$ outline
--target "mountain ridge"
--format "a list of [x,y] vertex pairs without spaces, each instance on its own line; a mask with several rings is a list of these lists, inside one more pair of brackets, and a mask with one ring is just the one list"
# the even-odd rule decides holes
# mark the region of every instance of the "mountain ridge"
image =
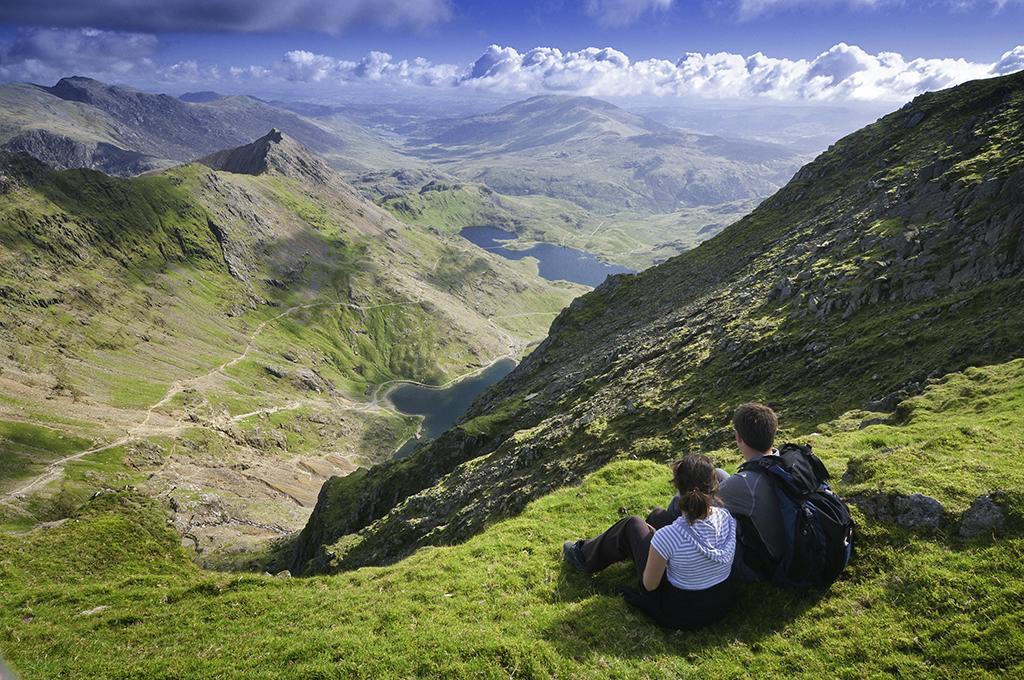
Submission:
[[231,149],[222,150],[201,158],[197,162],[217,170],[240,174],[259,175],[267,172],[271,172],[298,179],[306,179],[322,184],[327,182],[332,172],[325,162],[315,156],[302,145],[273,127],[266,135],[248,144]]
[[139,174],[249,143],[272,128],[281,129],[340,167],[366,171],[394,154],[388,145],[368,132],[350,125],[323,125],[250,96],[219,96],[192,103],[164,94],[156,94],[79,76],[61,78],[53,87],[18,83],[0,85],[0,139],[10,150],[30,152],[58,169],[88,167],[119,175]]

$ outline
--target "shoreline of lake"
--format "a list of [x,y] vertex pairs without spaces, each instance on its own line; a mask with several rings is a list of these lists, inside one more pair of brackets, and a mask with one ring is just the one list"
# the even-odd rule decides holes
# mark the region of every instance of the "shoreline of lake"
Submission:
[[516,232],[489,225],[463,227],[458,234],[476,246],[510,260],[520,260],[530,256],[538,261],[538,272],[541,277],[552,281],[563,280],[597,288],[609,275],[636,272],[624,266],[604,261],[594,254],[577,248],[539,241],[530,244],[514,243],[519,236]]
[[[419,445],[435,438],[453,425],[466,411],[478,395],[510,373],[519,364],[512,357],[505,356],[473,372],[453,379],[443,385],[433,386],[409,380],[396,381],[376,397],[393,410],[404,415],[418,416],[421,420],[415,436],[407,440],[393,452],[391,459],[399,459],[410,455]],[[396,400],[396,393],[404,390],[405,394]]]

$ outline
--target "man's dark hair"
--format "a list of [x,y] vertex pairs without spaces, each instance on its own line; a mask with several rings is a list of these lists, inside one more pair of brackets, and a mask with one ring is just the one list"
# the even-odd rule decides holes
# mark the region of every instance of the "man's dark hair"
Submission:
[[778,427],[778,421],[775,412],[768,406],[758,403],[746,403],[737,408],[733,417],[733,427],[743,441],[754,450],[761,452],[768,452],[772,447]]

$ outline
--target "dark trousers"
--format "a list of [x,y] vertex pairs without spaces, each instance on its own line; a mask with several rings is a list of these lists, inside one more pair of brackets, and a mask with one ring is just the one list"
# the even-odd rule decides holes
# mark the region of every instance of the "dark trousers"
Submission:
[[626,517],[595,538],[584,541],[582,546],[584,570],[590,573],[597,572],[616,562],[631,560],[641,581],[638,588],[619,587],[627,603],[641,610],[661,626],[672,629],[690,629],[703,627],[718,620],[731,609],[735,597],[730,579],[704,590],[684,590],[672,586],[664,576],[656,590],[647,591],[642,584],[642,578],[655,528],[669,524],[679,515],[658,507],[645,521],[637,516]]
[[638,576],[642,576],[646,563],[650,545],[655,529],[638,516],[630,516],[618,521],[603,533],[593,539],[585,540],[582,546],[583,560],[585,571],[592,573],[599,571],[614,563],[629,559],[633,560]]

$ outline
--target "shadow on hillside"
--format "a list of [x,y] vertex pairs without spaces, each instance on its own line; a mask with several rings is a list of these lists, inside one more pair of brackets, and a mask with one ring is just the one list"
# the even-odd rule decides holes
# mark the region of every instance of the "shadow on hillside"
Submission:
[[683,655],[700,652],[711,647],[727,647],[738,643],[756,651],[760,641],[782,631],[794,620],[819,601],[825,594],[793,593],[765,584],[740,584],[736,607],[724,619],[707,628],[694,631],[671,631],[660,628],[641,612],[628,605],[614,590],[615,584],[625,583],[636,585],[632,570],[617,565],[594,577],[582,575],[567,567],[563,571],[564,582],[554,600],[571,605],[541,633],[563,656],[579,659],[595,656],[629,658],[646,657],[660,653]]

